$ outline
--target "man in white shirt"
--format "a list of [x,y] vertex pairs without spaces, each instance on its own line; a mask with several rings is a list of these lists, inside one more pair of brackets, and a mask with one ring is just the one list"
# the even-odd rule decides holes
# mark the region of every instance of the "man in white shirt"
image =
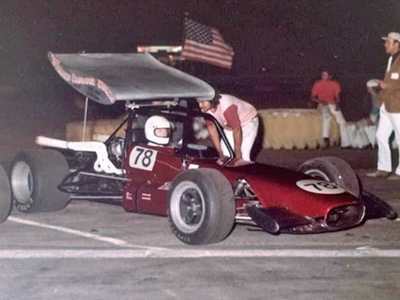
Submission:
[[[257,135],[259,123],[257,115],[257,110],[250,104],[233,96],[224,94],[219,94],[217,93],[213,100],[205,99],[197,99],[201,111],[208,113],[215,117],[224,129],[224,132],[234,152],[237,163],[235,164],[240,164],[240,160],[251,161],[250,157],[250,153]],[[217,130],[213,122],[206,122],[210,137],[221,157],[230,155],[224,143],[221,143]]]

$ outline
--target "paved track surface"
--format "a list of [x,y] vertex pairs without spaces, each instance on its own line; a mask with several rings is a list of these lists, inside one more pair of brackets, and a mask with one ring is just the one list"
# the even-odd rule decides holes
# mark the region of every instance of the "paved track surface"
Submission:
[[[64,210],[55,213],[25,214],[14,211],[10,219],[0,226],[0,262],[2,269],[0,276],[0,299],[322,299],[397,299],[400,291],[400,221],[370,220],[361,227],[335,233],[314,235],[269,235],[253,227],[237,226],[226,240],[218,244],[199,247],[187,246],[178,241],[171,232],[166,218],[126,213],[120,207],[97,203],[75,201]],[[400,182],[389,182],[383,179],[376,180],[365,177],[365,172],[373,167],[376,150],[328,150],[288,151],[264,150],[258,157],[259,161],[295,168],[306,159],[317,156],[337,156],[345,158],[356,169],[366,189],[384,198],[400,211]]]

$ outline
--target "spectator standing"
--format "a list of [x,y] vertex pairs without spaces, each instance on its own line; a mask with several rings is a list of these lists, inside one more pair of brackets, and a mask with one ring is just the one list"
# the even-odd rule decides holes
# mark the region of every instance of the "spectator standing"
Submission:
[[[259,123],[256,109],[250,104],[233,96],[229,95],[216,93],[216,95],[213,100],[205,99],[197,99],[200,108],[202,112],[206,112],[214,116],[224,129],[224,132],[230,144],[234,151],[235,157],[237,160],[237,164],[240,164],[240,160],[250,161],[250,153],[257,135]],[[207,121],[206,123],[211,139],[221,158],[229,155],[228,150],[224,143],[221,144],[220,138],[214,123]]]
[[395,137],[399,153],[400,155],[400,54],[400,33],[396,32],[390,32],[387,37],[381,38],[386,41],[384,45],[386,53],[390,55],[385,75],[383,80],[378,83],[381,89],[377,97],[377,106],[380,107],[379,116],[379,122],[376,135],[378,147],[378,155],[377,170],[371,173],[367,173],[367,177],[380,178],[387,178],[390,180],[400,180],[400,165],[397,166],[394,174],[390,175],[392,170],[391,150],[389,143],[389,138],[393,131],[395,132]]
[[340,99],[340,95],[341,89],[339,83],[331,79],[332,78],[328,71],[323,71],[321,74],[321,79],[316,81],[312,87],[311,96],[311,100],[318,103],[318,109],[320,109],[322,114],[322,136],[324,141],[325,147],[329,147],[330,143],[329,137],[331,114],[334,116],[340,128],[341,144],[341,148],[346,148],[350,146],[350,142],[346,128],[346,122],[343,115],[338,106]]

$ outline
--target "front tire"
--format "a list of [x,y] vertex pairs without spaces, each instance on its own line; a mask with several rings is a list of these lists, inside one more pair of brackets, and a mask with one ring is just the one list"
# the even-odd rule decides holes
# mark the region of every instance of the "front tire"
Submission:
[[11,194],[10,183],[7,175],[3,167],[1,165],[0,167],[0,223],[4,222],[7,219],[11,212],[12,208],[12,199]]
[[40,150],[38,151],[23,151],[17,154],[12,163],[11,168],[11,186],[15,207],[20,211],[28,213],[57,211],[63,209],[67,204],[69,200],[69,194],[59,191],[58,186],[70,171],[66,160],[60,152],[53,150]]
[[324,180],[333,182],[340,186],[344,188],[355,196],[360,197],[360,192],[361,192],[359,180],[357,176],[354,171],[348,163],[343,160],[336,157],[322,157],[318,158],[311,159],[305,162],[299,167],[298,171],[316,178]]
[[225,177],[218,171],[211,169],[199,169],[195,170],[188,170],[181,173],[175,178],[168,194],[168,208],[167,213],[171,228],[178,239],[187,244],[194,245],[208,244],[220,242],[228,236],[232,229],[234,224],[236,209],[234,194],[231,186]]

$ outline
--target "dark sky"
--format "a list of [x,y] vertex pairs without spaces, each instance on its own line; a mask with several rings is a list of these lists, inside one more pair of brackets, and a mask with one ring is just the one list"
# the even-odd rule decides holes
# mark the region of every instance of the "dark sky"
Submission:
[[209,25],[217,27],[236,51],[233,73],[255,73],[264,65],[270,74],[279,74],[291,76],[300,76],[318,73],[321,68],[329,68],[341,76],[362,76],[366,74],[381,74],[385,68],[386,58],[380,37],[391,31],[399,31],[400,1],[390,0],[312,0],[308,1],[256,0],[216,0],[212,1],[198,0],[73,0],[67,1],[49,0],[2,0],[1,20],[2,24],[0,31],[2,43],[0,47],[2,60],[0,66],[4,70],[17,75],[41,72],[49,67],[46,58],[47,51],[60,52],[75,52],[83,50],[87,52],[130,52],[135,50],[137,44],[180,44],[182,40],[182,21],[184,12],[188,12],[192,18]]

